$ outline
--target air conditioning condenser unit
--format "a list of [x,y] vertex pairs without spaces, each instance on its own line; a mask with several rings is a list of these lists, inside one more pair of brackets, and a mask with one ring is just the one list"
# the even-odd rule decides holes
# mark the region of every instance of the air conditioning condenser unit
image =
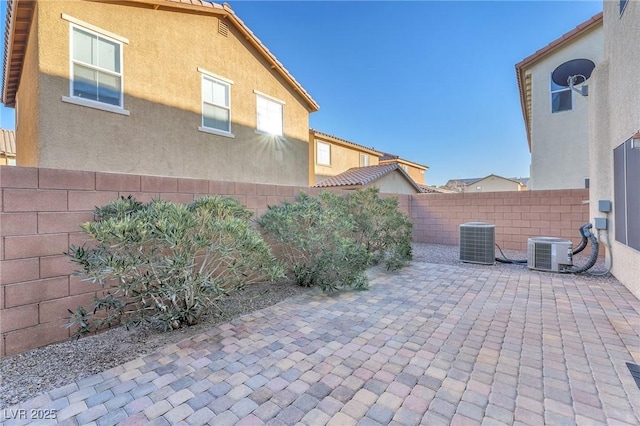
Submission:
[[470,222],[459,225],[460,247],[460,261],[469,263],[490,264],[495,264],[495,225],[481,222]]
[[559,272],[572,266],[572,241],[553,237],[535,237],[528,239],[528,255],[527,264],[529,269],[553,272]]

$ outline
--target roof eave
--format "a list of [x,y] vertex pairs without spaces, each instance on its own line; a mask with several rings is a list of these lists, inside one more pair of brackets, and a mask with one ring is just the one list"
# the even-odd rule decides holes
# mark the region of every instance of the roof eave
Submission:
[[366,147],[337,137],[314,129],[310,128],[310,132],[316,137],[324,138],[325,139],[332,143],[334,143],[350,148],[365,152],[372,155],[379,157],[382,153],[372,148]]
[[428,171],[429,170],[429,166],[423,165],[403,159],[398,157],[399,158],[391,159],[380,160],[378,161],[382,164],[389,164],[397,162],[403,163],[419,169],[424,169],[422,170]]
[[272,68],[277,69],[283,78],[292,86],[305,101],[308,105],[309,112],[314,112],[319,110],[319,106],[315,100],[310,96],[302,86],[284,67],[266,47],[253,33],[235,13],[227,3],[223,3],[223,10],[229,13],[229,17],[243,34],[248,41],[271,63]]

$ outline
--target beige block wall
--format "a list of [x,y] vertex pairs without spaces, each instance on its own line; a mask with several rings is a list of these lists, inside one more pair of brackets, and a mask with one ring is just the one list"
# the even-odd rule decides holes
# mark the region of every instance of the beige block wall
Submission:
[[536,63],[530,70],[532,79],[531,145],[530,190],[584,188],[584,178],[589,176],[588,131],[588,112],[589,98],[573,92],[573,110],[551,113],[550,75],[558,66],[567,61],[578,58],[586,58],[598,64],[603,56],[603,36],[602,27],[591,31],[569,45]]
[[40,110],[39,106],[40,78],[38,69],[39,55],[38,24],[39,8],[37,4],[34,10],[32,25],[30,29],[22,70],[22,78],[16,93],[16,142],[16,162],[19,166],[36,166],[39,161],[39,148],[38,143],[40,131]]
[[[229,33],[227,38],[217,32],[218,18],[210,15],[82,1],[39,2],[38,52],[40,57],[40,127],[37,138],[40,144],[40,158],[29,163],[47,167],[122,172],[236,181],[305,185],[308,181],[308,109],[303,100],[228,21]],[[131,114],[127,116],[62,102],[62,96],[69,96],[69,23],[61,17],[63,13],[128,39],[129,43],[123,45],[124,107]],[[201,132],[201,74],[198,67],[235,82],[231,87],[231,114],[233,138]],[[254,89],[284,102],[284,139],[256,134],[256,96]]]
[[[640,38],[640,3],[629,1],[622,16],[619,15],[619,1],[604,1],[604,40],[606,56],[604,61],[596,67],[591,79],[590,100],[593,106],[589,114],[590,144],[591,156],[590,167],[592,178],[590,189],[590,218],[607,217],[604,213],[598,212],[598,200],[612,200],[615,213],[613,165],[613,150],[628,139],[640,129],[640,48],[638,42]],[[609,214],[610,228],[608,233],[601,232],[601,241],[609,241],[613,262],[612,272],[636,297],[640,298],[640,252],[615,241],[615,220],[613,214]]]

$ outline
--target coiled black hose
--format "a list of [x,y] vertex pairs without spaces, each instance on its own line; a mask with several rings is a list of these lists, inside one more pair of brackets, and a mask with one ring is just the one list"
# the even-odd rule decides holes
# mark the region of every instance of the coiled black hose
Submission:
[[579,267],[574,267],[570,268],[560,271],[562,273],[581,273],[585,272],[589,269],[594,266],[597,260],[599,247],[599,243],[597,239],[594,234],[590,231],[592,227],[592,223],[587,223],[581,227],[581,233],[584,237],[589,239],[591,243],[591,254],[588,260],[583,266]]
[[579,253],[583,251],[587,244],[588,240],[588,239],[587,233],[590,233],[590,230],[592,226],[591,223],[586,223],[579,228],[582,239],[578,247],[574,250],[572,254],[574,255]]

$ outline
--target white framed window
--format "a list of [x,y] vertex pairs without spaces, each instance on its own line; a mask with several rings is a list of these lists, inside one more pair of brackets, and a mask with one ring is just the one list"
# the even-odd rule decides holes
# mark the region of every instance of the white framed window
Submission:
[[231,132],[231,87],[232,81],[216,76],[199,68],[201,73],[202,95],[202,118],[200,130],[206,132],[232,137],[234,136]]
[[568,87],[560,86],[555,83],[551,77],[550,78],[551,107],[551,112],[555,113],[563,111],[568,111],[572,110],[572,90]]
[[403,170],[408,174],[409,172],[409,167],[406,165],[402,164],[401,163],[400,168]]
[[482,190],[482,186],[476,186],[476,191],[481,191]]
[[316,151],[317,159],[316,161],[318,165],[325,165],[329,166],[331,163],[331,145],[323,142],[316,141]]
[[256,94],[257,114],[257,131],[266,133],[277,136],[283,136],[283,109],[285,104],[284,102],[254,90]]
[[361,167],[365,167],[370,165],[370,158],[368,154],[366,154],[360,153],[360,165]]
[[62,13],[61,18],[69,22],[69,96],[63,96],[61,101],[69,103],[125,115],[131,114],[124,107],[123,45],[129,43],[128,39]]
[[12,157],[7,159],[7,164],[10,166],[16,166],[16,161],[15,157]]
[[78,25],[78,20],[73,20],[70,25],[70,97],[63,100],[113,111],[123,110],[123,42],[122,38],[117,38],[98,32],[96,27],[89,28]]

